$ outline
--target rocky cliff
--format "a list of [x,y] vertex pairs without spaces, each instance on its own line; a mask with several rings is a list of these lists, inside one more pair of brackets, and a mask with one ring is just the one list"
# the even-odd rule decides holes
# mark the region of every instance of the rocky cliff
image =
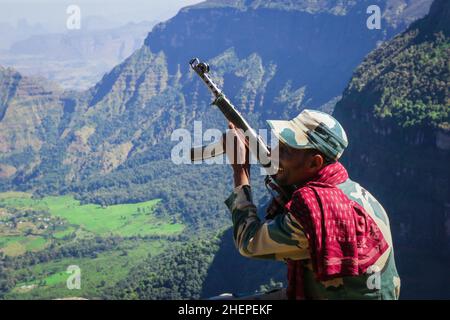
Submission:
[[[143,46],[105,76],[97,85],[83,93],[67,93],[61,103],[54,104],[58,97],[41,103],[42,109],[32,109],[33,117],[45,120],[58,142],[40,152],[36,145],[48,145],[46,139],[33,135],[23,139],[17,139],[14,123],[21,120],[13,116],[22,106],[5,102],[0,110],[8,110],[9,116],[1,117],[0,146],[4,151],[0,158],[1,164],[16,167],[14,185],[51,176],[55,169],[59,170],[55,184],[72,182],[97,173],[108,173],[135,159],[153,159],[156,144],[166,145],[172,129],[192,126],[192,120],[206,120],[211,127],[223,127],[220,114],[207,106],[210,98],[204,87],[189,71],[187,63],[194,55],[211,62],[216,79],[224,88],[230,98],[259,126],[264,119],[295,116],[303,107],[332,109],[332,105],[344,88],[353,70],[368,52],[404,28],[407,24],[427,11],[430,1],[394,0],[371,1],[209,1],[183,9],[171,20],[157,25],[148,36]],[[382,30],[369,30],[366,26],[367,6],[378,3],[384,16]],[[17,167],[17,160],[14,164],[9,154],[13,149],[16,159],[23,159],[26,164],[30,152],[32,159],[41,159],[48,156],[51,164],[30,172]],[[12,84],[1,92],[15,91]],[[33,125],[29,130],[36,130]]]
[[450,97],[449,93],[450,73],[448,62],[450,54],[450,2],[437,0],[431,8],[428,16],[414,23],[408,30],[371,53],[356,70],[341,100],[336,106],[334,114],[346,128],[349,138],[349,146],[343,159],[354,179],[359,181],[377,196],[390,214],[395,244],[398,248],[397,260],[404,277],[406,297],[447,297],[449,284],[444,273],[450,266],[448,255],[450,251],[450,191],[448,182],[450,177],[450,126]]
[[[229,176],[223,167],[175,166],[167,159],[170,153],[170,133],[177,128],[192,128],[193,120],[204,120],[208,127],[225,128],[222,115],[208,104],[211,98],[201,82],[188,68],[188,59],[197,56],[211,63],[214,78],[256,127],[262,127],[265,119],[292,117],[305,107],[333,109],[334,102],[344,89],[354,69],[369,52],[401,31],[412,21],[425,14],[431,1],[394,0],[336,1],[237,1],[208,1],[182,10],[172,19],[155,27],[147,37],[143,46],[102,78],[95,86],[84,92],[64,92],[42,81],[24,78],[14,70],[1,69],[0,81],[0,190],[22,189],[34,191],[39,194],[73,192],[84,201],[108,204],[161,198],[163,204],[157,213],[181,214],[185,222],[199,233],[224,225],[229,222],[222,203],[224,195],[229,191]],[[383,203],[391,214],[396,233],[409,233],[409,228],[417,228],[426,218],[417,211],[409,212],[411,199],[418,200],[413,205],[425,211],[438,207],[431,224],[436,233],[417,233],[417,243],[439,243],[442,232],[442,201],[434,201],[445,189],[430,190],[433,182],[442,183],[442,176],[437,175],[434,160],[444,165],[448,159],[448,139],[442,113],[440,94],[423,102],[426,116],[417,123],[397,107],[391,110],[391,104],[378,103],[383,84],[373,90],[364,77],[389,74],[394,65],[384,69],[380,66],[368,74],[360,67],[335,112],[351,135],[351,147],[346,154],[346,161],[355,179],[361,179]],[[367,6],[377,3],[383,11],[382,30],[369,30],[366,26]],[[412,184],[417,180],[426,182],[412,190],[411,197],[400,191],[397,198],[392,197],[393,190],[403,190],[397,175]],[[393,91],[386,92],[384,101],[398,101],[398,107],[422,93],[406,93],[407,100],[396,99]],[[380,47],[377,52],[386,56],[381,65],[389,64],[389,49],[400,37]],[[441,59],[439,54],[423,58],[423,64]],[[378,65],[377,55],[370,55],[367,65]],[[212,294],[217,287],[205,285],[204,294]],[[397,152],[402,141],[408,142],[404,152]],[[214,264],[212,270],[221,276],[222,268]],[[435,93],[432,86],[441,84],[434,82],[424,89]],[[431,156],[420,158],[418,148]],[[400,135],[397,141],[389,135],[394,131]],[[431,64],[429,72],[442,72]],[[434,40],[422,42],[433,47]],[[235,279],[235,274],[228,274],[226,279]],[[437,43],[440,51],[448,48]],[[413,227],[409,218],[417,219]],[[427,196],[419,197],[424,188]],[[428,113],[428,106],[437,113]],[[243,287],[233,283],[235,290]],[[404,46],[409,46],[409,40],[404,40]],[[216,257],[219,262],[227,259]],[[362,148],[371,145],[369,151]]]

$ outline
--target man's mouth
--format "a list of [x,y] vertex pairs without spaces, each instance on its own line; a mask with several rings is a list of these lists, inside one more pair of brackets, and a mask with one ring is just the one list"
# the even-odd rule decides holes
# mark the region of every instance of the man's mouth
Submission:
[[284,169],[283,167],[278,167],[278,170],[276,174],[274,175],[277,177],[278,177],[283,174],[285,170]]

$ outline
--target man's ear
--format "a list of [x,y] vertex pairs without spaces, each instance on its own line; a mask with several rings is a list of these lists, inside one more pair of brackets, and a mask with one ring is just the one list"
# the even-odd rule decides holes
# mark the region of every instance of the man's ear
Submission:
[[321,169],[324,163],[324,161],[323,157],[319,154],[315,154],[311,159],[310,166],[311,169]]

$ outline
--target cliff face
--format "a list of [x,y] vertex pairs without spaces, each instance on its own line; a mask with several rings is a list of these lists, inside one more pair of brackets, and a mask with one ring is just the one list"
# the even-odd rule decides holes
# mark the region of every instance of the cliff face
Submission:
[[[256,126],[266,118],[294,117],[303,107],[323,107],[329,110],[342,91],[353,69],[378,42],[389,38],[401,30],[414,18],[425,14],[430,1],[421,1],[421,5],[409,0],[349,1],[209,1],[183,9],[172,19],[155,27],[145,41],[144,46],[107,74],[92,88],[80,94],[66,92],[62,100],[58,95],[38,102],[43,108],[33,112],[37,119],[46,119],[47,126],[45,130],[53,132],[51,145],[44,137],[32,134],[17,140],[13,126],[15,120],[24,123],[13,116],[13,110],[19,112],[21,106],[12,107],[5,95],[0,114],[9,109],[10,116],[0,118],[0,122],[4,129],[1,133],[2,164],[16,167],[8,153],[15,149],[17,159],[50,157],[51,164],[34,172],[16,170],[15,186],[31,179],[40,179],[50,174],[47,170],[59,170],[62,184],[98,173],[108,173],[136,158],[152,159],[151,149],[157,144],[166,145],[171,132],[176,128],[192,126],[193,120],[207,120],[211,127],[223,127],[221,115],[207,106],[210,98],[204,87],[189,71],[187,63],[195,55],[210,62],[216,79],[224,88],[226,93]],[[366,26],[366,7],[377,3],[382,9],[384,17],[382,30],[369,30]],[[30,122],[29,130],[37,131],[39,126]],[[14,91],[14,85],[1,91]],[[47,146],[41,152],[39,145]]]
[[[81,91],[92,87],[106,73],[142,46],[142,42],[156,22],[148,22],[132,23],[112,29],[98,30],[92,30],[89,26],[89,18],[86,19],[81,30],[72,30],[68,33],[36,34],[23,39],[19,36],[12,44],[0,52],[0,65],[11,66],[17,69],[20,73],[28,75],[39,75],[58,83],[62,87]],[[12,31],[11,37],[19,35]],[[104,22],[96,20],[100,25]],[[0,32],[7,33],[3,28]],[[3,34],[2,40],[6,39]]]
[[[211,230],[228,220],[222,205],[228,173],[217,167],[177,167],[167,160],[170,150],[170,133],[177,128],[192,128],[193,120],[204,120],[208,127],[225,128],[222,115],[209,105],[210,97],[204,85],[188,68],[187,62],[195,55],[211,63],[214,78],[255,127],[262,127],[264,119],[293,117],[304,107],[323,107],[328,110],[347,84],[353,70],[370,51],[402,30],[412,21],[425,14],[431,1],[395,0],[334,1],[316,0],[293,1],[277,0],[272,1],[216,0],[183,9],[172,19],[155,27],[141,48],[107,74],[93,88],[81,93],[63,92],[40,80],[23,77],[13,70],[0,69],[0,190],[29,189],[47,193],[61,193],[68,186],[85,200],[113,203],[158,198],[164,199],[161,212],[182,212],[187,223],[195,226],[204,225]],[[426,33],[418,21],[407,33],[380,47],[357,71],[335,112],[349,133],[350,147],[343,157],[353,178],[360,181],[380,199],[391,217],[396,243],[408,249],[447,243],[450,225],[448,207],[448,150],[450,143],[446,127],[446,91],[441,90],[445,72],[440,62],[448,50],[448,32],[434,37],[435,31],[446,26],[445,20],[430,18],[421,21],[433,30]],[[378,3],[383,11],[382,30],[366,29],[367,6]],[[226,261],[229,246],[224,244],[225,256],[218,256],[209,278],[222,277],[221,261]],[[414,253],[399,260],[402,268],[410,263],[409,276],[418,265],[412,258],[420,256]],[[445,285],[434,280],[432,289],[421,281],[430,298]],[[449,11],[441,0],[432,12],[432,17]],[[204,286],[205,295],[214,294],[221,283]],[[243,284],[236,280],[234,291],[243,290]],[[409,289],[417,275],[404,282]],[[427,99],[416,105],[418,97],[428,95]],[[401,76],[414,70],[412,78]],[[225,279],[236,279],[234,274],[227,274]],[[412,85],[414,90],[399,91]],[[411,61],[421,61],[418,65],[411,65]],[[395,83],[395,78],[407,81]],[[405,185],[413,186],[405,192]]]
[[[272,63],[276,68],[276,73],[265,89],[265,95],[271,97],[276,96],[286,85],[287,81],[291,81],[291,89],[305,88],[305,101],[309,106],[318,107],[341,94],[353,70],[361,61],[366,54],[375,47],[378,41],[386,40],[405,28],[408,22],[426,12],[430,2],[424,1],[420,7],[413,8],[412,1],[207,1],[207,2],[181,10],[177,16],[167,22],[157,25],[147,38],[145,44],[154,52],[164,51],[172,73],[180,64],[184,70],[186,62],[192,57],[200,55],[204,59],[210,59],[233,47],[239,57],[245,57],[256,52],[265,64]],[[366,26],[366,20],[369,16],[366,12],[367,7],[374,4],[379,5],[384,16],[382,30],[369,30]],[[265,99],[266,104],[260,106],[259,111],[265,114],[270,113],[273,101]]]
[[[359,181],[375,194],[383,204],[390,215],[400,272],[404,277],[406,297],[448,297],[448,281],[444,281],[442,265],[450,267],[448,256],[450,249],[450,191],[448,182],[450,177],[450,135],[449,92],[450,74],[448,63],[450,52],[450,35],[448,22],[450,18],[450,2],[438,0],[434,2],[427,17],[416,22],[405,32],[371,53],[356,71],[340,102],[336,106],[334,114],[346,129],[349,137],[349,146],[343,158],[352,178]],[[421,281],[416,278],[421,273],[430,275]],[[413,293],[414,286],[418,286],[422,291]]]
[[60,123],[66,112],[64,95],[61,89],[43,79],[24,77],[13,69],[0,67],[0,179],[7,179],[22,172],[30,173],[39,165],[42,160],[39,156],[40,150],[52,148],[59,138],[56,124]]

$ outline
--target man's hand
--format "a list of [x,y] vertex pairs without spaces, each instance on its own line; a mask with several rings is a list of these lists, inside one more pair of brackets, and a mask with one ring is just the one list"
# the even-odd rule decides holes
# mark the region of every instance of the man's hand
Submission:
[[249,152],[244,135],[242,130],[238,130],[230,121],[228,125],[230,129],[227,134],[226,149],[227,155],[232,167],[233,171],[234,183],[235,187],[242,185],[250,185],[250,173]]

